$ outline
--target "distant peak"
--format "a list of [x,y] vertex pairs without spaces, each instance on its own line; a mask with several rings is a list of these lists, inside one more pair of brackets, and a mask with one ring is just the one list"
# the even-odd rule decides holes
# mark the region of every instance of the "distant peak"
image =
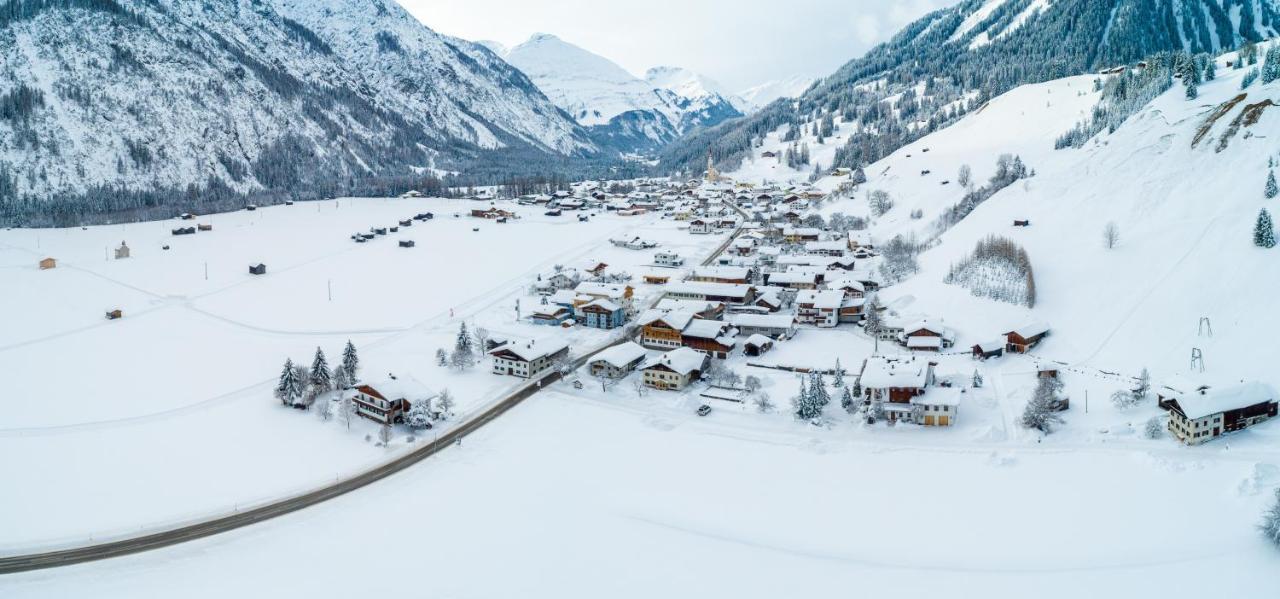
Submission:
[[557,42],[562,40],[553,34],[538,32],[540,33],[534,33],[528,40],[529,43],[542,42]]

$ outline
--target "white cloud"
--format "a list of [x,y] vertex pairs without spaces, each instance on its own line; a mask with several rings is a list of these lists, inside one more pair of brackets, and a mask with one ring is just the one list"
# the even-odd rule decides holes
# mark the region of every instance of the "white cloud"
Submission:
[[519,44],[535,32],[548,32],[611,59],[637,75],[656,65],[682,66],[699,71],[737,90],[765,81],[798,75],[822,76],[888,38],[909,21],[958,0],[647,0],[643,3],[600,0],[398,0],[427,26],[444,33],[472,40],[494,40],[507,45]]

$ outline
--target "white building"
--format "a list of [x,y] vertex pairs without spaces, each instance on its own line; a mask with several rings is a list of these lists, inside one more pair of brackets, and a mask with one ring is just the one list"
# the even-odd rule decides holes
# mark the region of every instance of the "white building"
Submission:
[[532,378],[552,368],[558,360],[568,355],[568,344],[559,338],[510,343],[491,350],[489,354],[493,360],[493,370],[495,374],[509,375],[524,378]]
[[684,258],[675,252],[667,251],[660,251],[655,254],[654,259],[654,264],[659,266],[674,267],[682,266],[685,262]]
[[654,388],[665,390],[681,390],[701,377],[701,373],[705,370],[709,357],[702,353],[689,348],[682,347],[652,358],[642,366],[644,385]]
[[646,354],[645,348],[634,342],[629,341],[624,343],[611,347],[599,353],[589,363],[589,370],[593,376],[603,376],[614,379],[624,378],[645,360]]

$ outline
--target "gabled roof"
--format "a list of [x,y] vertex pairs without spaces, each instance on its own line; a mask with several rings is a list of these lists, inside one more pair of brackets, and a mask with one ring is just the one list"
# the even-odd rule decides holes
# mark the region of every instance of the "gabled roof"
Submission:
[[685,375],[702,368],[707,356],[695,350],[686,347],[682,347],[652,358],[646,361],[641,368],[645,370],[661,366],[680,374]]
[[579,284],[575,287],[575,291],[579,294],[598,296],[609,298],[621,298],[625,296],[627,285],[593,282],[584,282]]
[[606,299],[597,299],[579,307],[579,310],[584,310],[587,308],[595,307],[611,313],[621,310],[622,308],[613,302]]
[[491,350],[488,354],[493,355],[508,352],[525,361],[531,361],[558,353],[568,347],[568,342],[557,338],[519,342],[511,342]]
[[599,353],[591,362],[601,361],[618,368],[625,368],[644,358],[646,354],[645,348],[634,342],[629,341],[609,348]]
[[837,290],[806,290],[798,293],[795,300],[796,304],[810,304],[817,309],[838,309],[842,304],[844,297],[843,293]]
[[788,314],[753,314],[743,313],[730,316],[730,321],[735,327],[769,328],[786,329],[794,326],[794,319],[792,315]]
[[860,380],[862,387],[879,389],[890,388],[923,388],[927,384],[930,367],[928,361],[912,356],[908,358],[877,356],[871,356],[864,364]]
[[1275,389],[1267,384],[1255,381],[1226,387],[1208,389],[1202,392],[1180,393],[1173,396],[1183,414],[1190,419],[1197,419],[1214,414],[1247,407],[1261,403],[1280,401]]
[[1015,334],[1025,339],[1028,339],[1045,334],[1051,329],[1048,324],[1041,322],[1035,322],[1027,324],[1009,332]]
[[683,336],[704,339],[719,339],[731,325],[722,321],[693,318],[682,331]]
[[766,344],[773,344],[773,339],[761,334],[757,333],[752,335],[745,340],[744,345],[760,347],[764,346]]
[[686,310],[675,310],[668,312],[655,309],[644,311],[637,320],[637,324],[641,326],[646,326],[659,323],[678,331],[683,331],[690,321],[694,319],[694,313]]

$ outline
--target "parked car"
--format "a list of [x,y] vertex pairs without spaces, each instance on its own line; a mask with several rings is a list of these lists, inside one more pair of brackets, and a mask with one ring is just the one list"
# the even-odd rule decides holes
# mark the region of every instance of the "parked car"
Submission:
[[712,410],[711,406],[704,404],[698,407],[696,413],[699,417],[704,417],[710,414]]

